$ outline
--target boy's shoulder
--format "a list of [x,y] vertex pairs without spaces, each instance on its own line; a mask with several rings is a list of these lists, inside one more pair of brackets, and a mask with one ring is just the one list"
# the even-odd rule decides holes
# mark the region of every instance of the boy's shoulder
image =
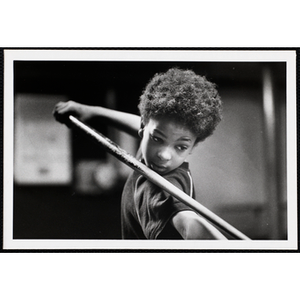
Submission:
[[183,162],[180,166],[164,176],[162,176],[173,184],[187,193],[190,194],[193,189],[193,181],[189,167],[189,163],[187,162]]

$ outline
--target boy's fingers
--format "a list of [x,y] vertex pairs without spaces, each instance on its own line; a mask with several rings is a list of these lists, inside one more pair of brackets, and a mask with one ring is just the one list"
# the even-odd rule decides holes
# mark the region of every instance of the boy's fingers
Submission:
[[53,109],[53,114],[57,114],[61,109],[62,105],[60,102],[56,104]]
[[62,102],[58,103],[55,107],[55,110],[60,113],[62,113],[67,110],[68,106],[68,104],[66,103],[60,103]]
[[61,123],[66,123],[64,124],[68,125],[68,117],[70,113],[68,113],[68,103],[64,102],[60,102],[56,104],[53,110],[53,115],[57,121]]

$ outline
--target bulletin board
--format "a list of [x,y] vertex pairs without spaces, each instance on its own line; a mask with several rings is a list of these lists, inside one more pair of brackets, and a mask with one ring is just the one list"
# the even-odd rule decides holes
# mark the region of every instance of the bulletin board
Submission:
[[55,121],[52,114],[53,106],[59,101],[66,101],[66,97],[58,95],[17,94],[15,98],[15,125],[14,148],[15,159],[14,160],[14,178],[16,183],[23,184],[67,184],[71,182],[71,147],[70,130],[65,126]]

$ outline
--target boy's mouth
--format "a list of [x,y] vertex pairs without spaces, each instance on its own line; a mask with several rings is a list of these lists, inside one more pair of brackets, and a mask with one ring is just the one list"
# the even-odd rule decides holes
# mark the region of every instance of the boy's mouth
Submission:
[[158,165],[152,162],[150,165],[151,168],[155,171],[159,173],[162,173],[166,171],[167,169],[168,168],[164,165]]

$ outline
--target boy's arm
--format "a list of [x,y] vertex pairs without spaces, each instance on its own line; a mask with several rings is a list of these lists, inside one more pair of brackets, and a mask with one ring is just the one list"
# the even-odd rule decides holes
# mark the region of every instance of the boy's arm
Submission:
[[140,127],[141,117],[133,114],[132,114],[114,110],[98,106],[91,106],[82,104],[72,101],[62,102],[57,103],[53,110],[53,114],[57,121],[68,124],[68,116],[73,115],[77,117],[82,121],[88,123],[92,121],[98,121],[106,124],[111,125],[136,137],[138,137],[138,131]]
[[197,239],[216,240],[214,239],[221,240],[225,240],[227,239],[223,234],[207,221],[196,213],[192,211],[180,211],[172,218],[171,223],[180,234],[185,240],[190,239]]

